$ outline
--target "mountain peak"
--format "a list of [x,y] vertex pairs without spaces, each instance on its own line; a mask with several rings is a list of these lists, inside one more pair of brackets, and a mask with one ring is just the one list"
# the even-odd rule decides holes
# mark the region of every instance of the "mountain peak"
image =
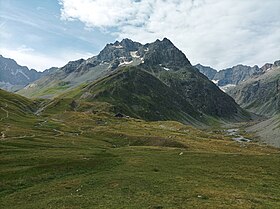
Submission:
[[166,38],[164,38],[161,40],[157,39],[154,43],[154,44],[158,44],[166,46],[176,47],[175,46],[169,39],[165,37]]
[[261,70],[265,72],[266,71],[272,67],[274,65],[270,63],[268,63],[264,64],[261,68]]
[[174,45],[171,41],[170,39],[169,41],[169,39],[165,37],[166,38],[163,38],[162,42],[167,43]]
[[136,43],[130,39],[126,38],[125,38],[119,43],[123,44],[134,43]]
[[280,67],[280,60],[276,61],[275,61],[273,65],[278,67],[279,65]]
[[145,56],[145,63],[149,65],[165,65],[173,68],[174,69],[178,69],[182,67],[188,66],[192,65],[191,64],[183,52],[176,47],[169,39],[165,38],[161,41],[157,39],[155,42],[145,45],[146,46],[147,46],[149,50]]

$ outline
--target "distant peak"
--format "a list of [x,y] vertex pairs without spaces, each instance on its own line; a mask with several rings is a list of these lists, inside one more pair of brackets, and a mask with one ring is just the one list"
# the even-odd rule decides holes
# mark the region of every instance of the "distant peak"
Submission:
[[274,62],[274,66],[278,66],[276,67],[280,66],[280,60]]
[[264,71],[265,71],[269,69],[274,65],[270,63],[267,63],[265,64],[260,68]]
[[160,46],[169,47],[175,47],[175,46],[169,39],[165,38],[162,39],[164,40],[160,40],[158,39],[153,43]]
[[69,61],[66,65],[66,66],[69,65],[79,65],[83,62],[86,61],[82,58],[74,61]]
[[172,43],[169,39],[165,37],[165,38],[161,41],[166,42]]
[[122,40],[121,43],[121,44],[126,43],[133,43],[135,42],[130,39],[126,38]]
[[117,41],[115,41],[113,45],[120,45],[120,43],[117,39]]

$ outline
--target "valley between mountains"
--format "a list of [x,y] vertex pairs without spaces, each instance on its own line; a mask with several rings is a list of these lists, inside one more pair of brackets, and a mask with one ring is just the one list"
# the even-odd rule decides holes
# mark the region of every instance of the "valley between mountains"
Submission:
[[0,162],[0,208],[152,208],[156,209],[171,208],[280,208],[280,184],[279,180],[280,152],[280,63],[266,64],[260,68],[240,65],[220,71],[201,65],[193,66],[185,55],[168,38],[143,45],[128,39],[109,44],[96,56],[86,59],[71,61],[61,68],[52,68],[40,73],[21,66],[11,59],[0,57],[0,82],[2,90],[0,90]]

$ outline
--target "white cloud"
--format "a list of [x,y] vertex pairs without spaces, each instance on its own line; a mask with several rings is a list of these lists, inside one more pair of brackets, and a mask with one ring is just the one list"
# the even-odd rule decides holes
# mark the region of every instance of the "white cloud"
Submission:
[[64,20],[79,20],[84,23],[87,27],[98,28],[103,30],[112,31],[119,39],[126,37],[142,42],[151,42],[158,38],[168,37],[173,41],[178,48],[182,49],[190,60],[194,64],[199,62],[220,69],[240,63],[251,65],[257,64],[261,65],[266,62],[271,62],[280,58],[280,15],[279,11],[280,5],[280,0],[239,0],[140,0],[83,0],[79,1],[73,0],[60,0],[61,7],[61,18]]
[[87,53],[76,52],[72,52],[68,51],[55,56],[50,56],[45,54],[41,54],[35,51],[35,50],[24,45],[23,45],[18,48],[14,49],[10,48],[0,48],[0,54],[5,57],[14,59],[19,65],[26,66],[31,69],[35,69],[39,71],[42,71],[48,68],[55,67],[61,67],[65,65],[69,60],[76,60],[82,58],[90,57],[94,55]]

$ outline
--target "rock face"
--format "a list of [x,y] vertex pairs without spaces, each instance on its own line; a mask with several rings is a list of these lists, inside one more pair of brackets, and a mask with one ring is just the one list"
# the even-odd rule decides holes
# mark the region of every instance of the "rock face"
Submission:
[[0,88],[10,91],[15,91],[24,87],[30,83],[38,79],[47,74],[47,72],[43,73],[41,72],[37,72],[37,71],[33,69],[29,70],[27,67],[18,65],[13,59],[6,58],[0,55]]
[[273,64],[266,63],[263,67],[259,68],[258,66],[254,66],[252,67],[243,65],[239,65],[219,71],[216,70],[212,68],[203,66],[199,64],[195,66],[199,71],[205,75],[222,89],[226,91],[232,87],[233,87],[253,77],[255,77],[261,75],[271,68]]
[[26,67],[18,65],[14,60],[8,58],[4,58],[4,57],[0,55],[0,76],[1,88],[8,90],[12,90],[13,87],[25,86],[26,85],[32,81],[36,80],[39,76],[35,70],[30,70]]
[[204,66],[200,64],[198,64],[194,66],[200,71],[198,72],[201,72],[203,74],[207,77],[208,77],[209,80],[214,80],[215,75],[217,74],[217,70],[214,69],[208,66]]
[[253,112],[270,116],[276,114],[280,112],[280,70],[279,61],[276,61],[271,68],[267,69],[266,72],[258,76],[251,78],[246,81],[241,83],[235,88],[231,89],[228,93],[243,107]]
[[165,37],[162,41],[158,40],[157,40],[153,43],[145,45],[147,49],[146,48],[147,52],[145,54],[144,59],[144,63],[145,67],[153,67],[159,65],[164,66],[167,68],[165,69],[171,68],[176,71],[183,67],[187,67],[192,65],[191,64],[184,54],[178,49],[174,46],[172,42],[166,38]]
[[214,77],[214,80],[218,80],[218,85],[220,86],[224,86],[230,84],[237,85],[241,82],[246,80],[252,77],[252,76],[259,75],[263,73],[261,69],[257,66],[253,66],[253,67],[241,65],[239,65],[223,70],[219,71]]

